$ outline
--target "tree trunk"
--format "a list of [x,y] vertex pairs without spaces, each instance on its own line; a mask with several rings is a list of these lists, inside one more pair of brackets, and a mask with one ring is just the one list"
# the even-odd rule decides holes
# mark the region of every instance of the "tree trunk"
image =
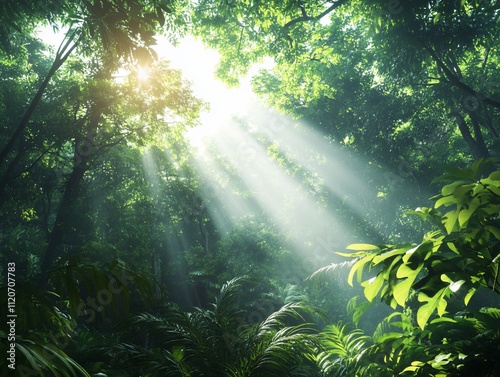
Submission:
[[30,104],[10,138],[6,145],[2,149],[0,152],[0,166],[4,164],[7,161],[10,154],[16,143],[23,133],[42,98],[43,95],[50,81],[54,75],[71,54],[81,39],[83,34],[75,41],[78,32],[70,28],[65,38],[59,47],[51,67]]
[[474,137],[476,141],[476,147],[478,151],[477,153],[482,157],[490,157],[490,154],[486,145],[481,128],[481,125],[478,118],[477,117],[473,112],[468,112],[469,118],[471,119],[473,132],[474,132]]
[[58,250],[63,242],[64,235],[69,231],[69,227],[71,220],[74,215],[74,204],[79,196],[79,190],[85,173],[88,169],[88,163],[92,156],[94,147],[94,137],[100,121],[100,114],[95,114],[90,118],[89,130],[85,139],[82,143],[76,140],[75,145],[73,168],[66,183],[63,195],[58,207],[55,222],[48,238],[48,243],[42,258],[41,269],[41,273],[47,273],[56,259]]
[[459,129],[470,150],[472,155],[473,155],[474,159],[489,157],[489,153],[486,148],[483,141],[482,145],[476,141],[470,132],[469,128],[463,116],[456,110],[453,114],[455,118]]
[[48,243],[42,258],[41,268],[41,272],[45,273],[49,271],[57,256],[57,252],[63,241],[63,235],[67,232],[70,221],[73,214],[73,207],[75,202],[78,197],[78,193],[81,182],[85,173],[88,169],[87,161],[82,160],[79,164],[75,165],[67,181],[61,202],[59,204],[55,221],[48,239]]

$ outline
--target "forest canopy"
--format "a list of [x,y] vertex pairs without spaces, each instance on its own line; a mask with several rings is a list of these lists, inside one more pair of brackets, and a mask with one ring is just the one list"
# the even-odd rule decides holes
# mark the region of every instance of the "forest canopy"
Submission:
[[[0,3],[0,301],[6,309],[1,334],[0,376],[437,376],[497,376],[500,345],[500,70],[500,4],[493,0],[333,0],[191,0],[7,0]],[[194,52],[179,66],[175,64],[188,40]],[[190,81],[182,64],[198,67],[198,82]],[[221,94],[213,79],[242,89]],[[209,51],[217,51],[218,65],[208,73]],[[41,30],[51,30],[60,43],[42,37]]]

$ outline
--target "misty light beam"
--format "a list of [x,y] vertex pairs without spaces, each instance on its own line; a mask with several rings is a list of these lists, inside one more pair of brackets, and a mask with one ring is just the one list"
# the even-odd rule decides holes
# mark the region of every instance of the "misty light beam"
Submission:
[[[311,253],[328,254],[328,258],[335,258],[333,251],[342,250],[350,243],[359,242],[361,238],[351,227],[352,222],[367,222],[367,203],[378,195],[374,187],[370,187],[359,174],[364,162],[354,160],[343,150],[309,125],[273,111],[264,106],[251,91],[249,78],[244,79],[242,88],[230,90],[214,78],[215,67],[218,61],[218,54],[204,48],[202,44],[189,37],[179,48],[163,45],[157,49],[158,55],[172,60],[172,66],[181,69],[184,75],[193,82],[194,93],[210,103],[211,111],[202,115],[200,126],[188,131],[186,135],[193,149],[192,160],[199,178],[201,194],[212,218],[221,233],[226,232],[246,216],[258,216],[263,214],[273,221],[289,239],[294,250],[303,254],[304,258],[312,257]],[[352,212],[350,223],[339,217],[338,209],[327,208],[324,203],[329,196]]]

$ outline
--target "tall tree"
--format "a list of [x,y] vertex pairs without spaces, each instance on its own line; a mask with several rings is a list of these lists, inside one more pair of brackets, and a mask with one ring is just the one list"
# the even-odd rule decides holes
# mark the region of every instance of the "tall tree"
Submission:
[[[415,98],[427,100],[413,111],[421,116],[431,107],[431,97],[437,104],[436,113],[449,114],[442,122],[453,126],[462,137],[470,154],[475,158],[488,156],[496,145],[498,136],[497,113],[500,103],[496,95],[497,72],[494,68],[497,57],[495,45],[498,29],[496,5],[492,2],[460,1],[441,2],[429,1],[373,1],[304,2],[298,1],[256,3],[204,1],[194,8],[195,30],[208,45],[219,49],[223,56],[220,66],[219,75],[232,83],[253,63],[267,55],[275,59],[279,74],[307,76],[312,86],[308,96],[301,98],[301,107],[316,108],[315,102],[326,97],[326,103],[341,83],[329,82],[324,73],[332,66],[342,67],[351,56],[359,60],[359,66],[352,67],[364,78],[372,77],[376,84],[384,84],[385,93],[397,92],[406,101]],[[344,35],[358,34],[359,45],[351,42],[350,49],[341,56],[335,56],[336,51],[341,50],[346,39]],[[282,89],[283,97],[287,98],[294,93],[303,91],[305,87],[298,88],[290,78]],[[372,56],[368,61],[358,59],[362,54]],[[350,20],[341,28],[337,27],[342,19]],[[348,74],[355,81],[358,73]],[[370,132],[368,127],[362,127],[366,132]],[[370,91],[368,87],[358,91]],[[422,122],[415,122],[419,127]]]
[[[77,47],[82,53],[88,55],[89,51],[98,52],[110,70],[117,68],[120,60],[148,62],[156,56],[151,47],[155,42],[154,34],[157,26],[164,26],[167,19],[170,24],[175,22],[165,15],[172,15],[172,6],[163,2],[150,2],[117,0],[69,1],[50,1],[46,3],[38,3],[34,6],[28,2],[8,2],[3,5],[4,11],[0,17],[3,25],[0,31],[0,38],[5,50],[10,51],[20,47],[12,44],[18,34],[26,34],[33,31],[34,27],[46,22],[56,27],[68,27],[66,37],[57,50],[52,65],[41,82],[39,88],[27,108],[19,111],[23,113],[16,126],[10,132],[10,136],[0,148],[0,169],[8,164],[7,170],[11,170],[18,160],[12,156],[12,151],[22,141],[25,130],[29,125],[32,116],[55,73],[64,63]],[[179,26],[178,18],[173,18]]]

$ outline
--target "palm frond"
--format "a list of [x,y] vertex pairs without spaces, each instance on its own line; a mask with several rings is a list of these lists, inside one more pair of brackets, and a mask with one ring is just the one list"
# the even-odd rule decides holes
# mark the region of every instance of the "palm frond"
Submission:
[[316,282],[322,279],[333,276],[337,278],[341,278],[340,273],[341,271],[345,271],[351,268],[360,258],[356,258],[354,259],[339,263],[333,263],[317,270],[312,274],[306,278],[307,281]]
[[358,369],[363,357],[367,351],[373,344],[371,337],[365,335],[363,331],[359,329],[348,331],[347,324],[340,324],[327,326],[320,334],[320,339],[323,350],[317,357],[318,364],[323,374],[327,376],[333,376],[354,375],[354,371]]
[[247,277],[238,277],[230,280],[225,283],[221,288],[219,294],[215,299],[215,303],[213,304],[214,312],[221,314],[223,314],[227,311],[231,311],[237,303],[238,298],[242,291],[242,283],[248,279]]
[[120,343],[113,346],[111,351],[112,357],[110,364],[111,368],[121,369],[125,369],[135,375],[141,375],[147,377],[159,376],[176,377],[189,376],[192,370],[185,361],[183,352],[181,348],[177,348],[172,351],[160,348],[156,348],[152,349],[128,343]]
[[16,348],[21,356],[17,363],[17,367],[23,366],[40,376],[49,376],[78,377],[78,376],[91,377],[84,368],[71,358],[60,348],[50,343],[43,344],[22,338],[16,338]]
[[305,303],[301,302],[291,302],[286,304],[279,309],[275,312],[271,313],[268,317],[257,326],[257,333],[261,334],[278,329],[287,325],[287,320],[297,320],[302,322],[306,322],[305,315],[312,313],[313,309]]
[[[399,312],[394,312],[382,320],[377,326],[372,337],[375,342],[381,341],[382,337],[387,337],[387,334],[391,333],[396,329],[402,331],[398,331],[398,334],[402,334],[404,332],[411,333],[413,329],[413,326],[410,318],[403,313]],[[400,317],[400,321],[394,321],[395,317]]]
[[[129,268],[122,262],[118,260],[102,265],[89,261],[79,255],[74,255],[66,259],[58,261],[54,270],[50,272],[49,279],[54,288],[62,297],[67,299],[69,309],[73,317],[82,316],[89,321],[93,320],[97,311],[104,317],[107,307],[115,314],[129,310],[133,288],[137,291],[145,302],[151,301],[153,294],[153,289],[149,281],[138,273]],[[96,308],[90,307],[87,303],[91,298],[99,306]]]
[[261,339],[256,348],[251,369],[251,375],[260,376],[264,375],[283,376],[288,376],[291,370],[302,363],[307,355],[318,345],[314,336],[314,331],[309,324],[304,323],[300,325],[285,327],[277,331],[270,337],[266,340]]

